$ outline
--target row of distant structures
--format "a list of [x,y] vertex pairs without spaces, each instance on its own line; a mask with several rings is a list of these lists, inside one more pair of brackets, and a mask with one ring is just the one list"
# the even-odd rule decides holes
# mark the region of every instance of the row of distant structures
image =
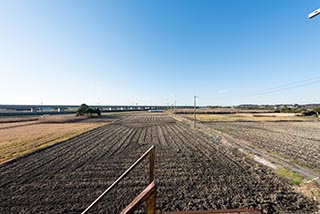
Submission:
[[[11,115],[30,115],[51,114],[66,114],[75,113],[79,107],[79,105],[0,105],[0,116]],[[193,108],[193,106],[175,106],[175,107],[167,105],[166,106],[156,105],[94,105],[89,107],[96,109],[97,107],[102,112],[108,112],[131,111],[151,111],[155,112],[175,108]]]
[[[79,107],[79,105],[0,105],[0,116],[13,115],[30,115],[53,114],[68,114],[75,113]],[[159,112],[170,109],[193,109],[195,106],[185,106],[153,105],[97,105],[89,107],[93,108],[98,108],[102,112],[109,112],[132,111],[140,111]],[[268,105],[246,104],[242,104],[235,106],[197,106],[197,109],[214,108],[223,108],[246,109],[267,109],[271,110],[292,109],[298,109],[302,108],[307,109],[312,109],[320,106],[320,104],[306,104],[302,105],[300,104],[284,104]]]
[[290,109],[301,109],[299,108],[312,109],[318,107],[320,107],[320,104],[315,103],[313,104],[283,104],[265,105],[247,104],[243,104],[236,106],[236,108],[253,109],[269,109],[280,110],[285,108]]

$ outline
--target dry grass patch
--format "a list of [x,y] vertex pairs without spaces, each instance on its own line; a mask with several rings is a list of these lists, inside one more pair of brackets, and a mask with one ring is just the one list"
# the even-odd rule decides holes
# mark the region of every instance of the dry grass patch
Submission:
[[[283,114],[284,115],[278,114],[279,115],[271,114],[270,115],[264,114],[197,114],[197,120],[204,122],[233,122],[244,121],[261,122],[265,122],[270,121],[268,122],[283,121],[299,121],[314,120],[314,118],[297,116],[293,115]],[[193,114],[188,114],[190,115],[182,115],[187,118],[193,119]]]
[[21,122],[33,121],[38,120],[38,117],[36,116],[30,116],[25,117],[0,117],[0,124],[2,123],[6,123]]
[[41,123],[33,122],[26,124],[24,124],[28,122],[21,122],[13,126],[7,124],[7,128],[0,129],[0,163],[3,163],[7,161],[32,152],[50,145],[63,141],[87,131],[102,125],[106,123],[88,123],[84,122],[78,123]]
[[38,123],[37,121],[27,121],[25,122],[14,122],[4,123],[0,123],[0,130],[3,129],[13,128],[21,126],[26,126]]
[[310,183],[305,183],[299,186],[295,186],[295,190],[298,192],[299,192],[316,201],[320,203],[320,188],[315,181]]
[[89,118],[88,116],[84,116],[66,115],[44,115],[40,117],[38,121],[40,123],[66,123],[75,122],[87,119]]

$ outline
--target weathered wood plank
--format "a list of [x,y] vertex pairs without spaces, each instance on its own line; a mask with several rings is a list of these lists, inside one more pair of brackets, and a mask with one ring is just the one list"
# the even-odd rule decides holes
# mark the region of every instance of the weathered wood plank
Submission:
[[[147,214],[151,214],[155,214],[155,209],[153,212],[153,213],[151,212],[152,206],[154,208],[155,208],[155,192],[156,194],[155,182],[153,181],[129,204],[126,208],[122,210],[120,214],[127,214],[134,213],[132,212],[138,208],[143,202],[147,201]],[[148,212],[148,208],[150,211],[150,212]]]

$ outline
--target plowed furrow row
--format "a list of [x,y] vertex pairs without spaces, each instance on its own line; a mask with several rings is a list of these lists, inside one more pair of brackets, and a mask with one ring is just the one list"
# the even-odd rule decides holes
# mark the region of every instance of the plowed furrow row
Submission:
[[59,168],[55,169],[53,169],[51,175],[53,175],[57,173],[63,173],[64,168],[67,171],[72,171],[76,170],[84,165],[88,162],[93,162],[103,156],[108,155],[108,157],[110,157],[120,149],[123,145],[122,145],[127,137],[134,134],[133,130],[127,130],[127,132],[121,132],[119,133],[124,134],[124,137],[122,141],[114,141],[109,143],[109,142],[105,140],[111,140],[106,138],[102,138],[93,145],[92,146],[92,147],[87,150],[81,150],[83,151],[79,154],[75,154],[75,157],[71,159],[65,161],[63,165],[61,163]]
[[[45,172],[49,166],[50,169],[50,165],[59,165],[60,162],[62,162],[62,159],[70,157],[69,153],[73,154],[79,151],[83,151],[84,148],[88,149],[88,145],[85,143],[78,144],[80,143],[74,139],[70,139],[71,145],[69,142],[62,145],[58,145],[49,150],[45,150],[41,153],[32,155],[33,161],[30,162],[26,160],[24,165],[18,165],[12,166],[16,169],[14,171],[10,170],[5,173],[12,173],[16,174],[15,177],[19,178],[23,178],[22,182],[26,182],[30,179],[34,179],[34,177]],[[93,136],[99,136],[99,132],[101,132],[101,129],[97,130],[94,130],[93,135],[89,137],[85,134],[85,138],[87,142],[94,141],[101,138],[97,138]],[[4,173],[0,175],[1,186],[6,185],[12,181],[2,180],[2,175],[6,175]],[[26,175],[30,175],[32,172],[32,176],[24,176]],[[45,170],[41,170],[44,166]],[[79,138],[82,139],[84,138]]]
[[[43,181],[44,180],[63,169],[67,167],[71,167],[73,163],[82,158],[87,153],[96,148],[96,145],[103,141],[107,136],[101,138],[91,138],[87,141],[78,145],[76,144],[68,145],[70,144],[65,144],[65,150],[62,150],[62,152],[56,152],[55,155],[48,154],[48,160],[40,162],[40,164],[34,164],[33,167],[23,174],[20,174],[16,177],[21,177],[20,183],[25,183],[31,182],[35,180],[39,175]],[[122,127],[118,127],[120,128],[119,133],[121,132]],[[50,155],[54,157],[50,159]],[[19,183],[15,183],[18,187]],[[53,149],[54,153],[56,151]],[[39,161],[34,161],[37,163]],[[24,176],[27,174],[29,176]],[[45,150],[44,153],[46,156]],[[7,185],[8,183],[4,184]]]
[[245,169],[246,164],[238,163],[243,161],[239,160],[235,160],[236,157],[231,158],[229,157],[233,155],[230,155],[227,150],[223,148],[223,146],[216,144],[215,144],[208,138],[203,139],[205,140],[200,140],[202,139],[197,137],[200,134],[193,132],[191,136],[189,131],[188,133],[187,127],[181,126],[180,125],[180,129],[184,131],[186,136],[188,136],[189,135],[188,139],[193,139],[193,140],[189,142],[196,142],[196,146],[197,145],[199,150],[202,150],[206,152],[210,159],[212,159],[212,157],[216,158],[216,160],[224,160],[229,161],[224,163],[228,164],[232,164],[229,167],[239,171],[240,170],[244,173],[245,173],[249,170]]
[[[74,143],[78,143],[79,140],[85,140],[89,138],[95,138],[97,135],[98,130],[102,128],[101,126],[100,128],[99,128],[92,130],[68,140],[68,142],[70,145],[71,147]],[[50,159],[51,153],[58,153],[66,148],[64,147],[66,146],[57,144],[55,145],[55,149],[54,151],[50,150],[48,155]],[[37,159],[37,162],[41,162],[44,160],[48,160],[48,157],[45,156],[40,153],[40,154],[34,157],[34,159]],[[18,168],[22,166],[18,163],[20,162],[12,162],[14,163],[10,163],[9,167],[11,168],[13,167],[17,167],[17,170],[19,170]],[[23,167],[23,169],[27,171],[29,170],[28,167],[34,163],[27,162]],[[0,170],[0,172],[2,172],[6,170],[6,165],[4,165]],[[33,167],[35,166],[30,166]]]

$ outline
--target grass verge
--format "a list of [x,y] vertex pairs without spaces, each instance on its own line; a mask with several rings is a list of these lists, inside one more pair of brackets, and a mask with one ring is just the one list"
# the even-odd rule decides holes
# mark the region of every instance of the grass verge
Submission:
[[300,175],[296,173],[283,168],[280,168],[276,170],[276,172],[279,176],[283,178],[288,179],[291,184],[294,185],[298,186],[301,185],[303,177]]

